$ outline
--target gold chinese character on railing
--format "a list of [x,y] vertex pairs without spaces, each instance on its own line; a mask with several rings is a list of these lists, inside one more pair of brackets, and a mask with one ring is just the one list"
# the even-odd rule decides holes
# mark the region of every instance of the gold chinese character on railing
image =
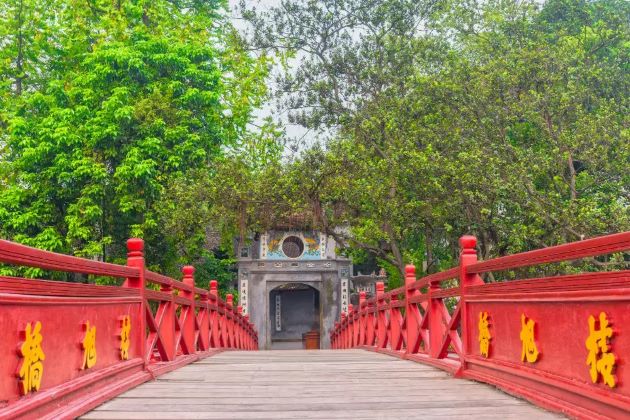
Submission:
[[480,349],[480,353],[482,356],[487,358],[489,355],[489,351],[491,336],[489,328],[489,319],[488,312],[479,312],[478,334],[478,338]]
[[522,343],[522,349],[521,360],[523,361],[527,360],[527,362],[532,363],[536,362],[538,358],[539,352],[535,340],[535,323],[532,319],[528,319],[523,313],[521,316],[521,322],[522,326],[520,334],[520,339]]
[[606,314],[602,311],[599,315],[599,329],[596,330],[596,320],[592,315],[588,317],[589,335],[585,343],[586,347],[589,352],[587,357],[586,364],[590,366],[590,376],[593,383],[597,382],[600,373],[605,384],[612,388],[616,386],[616,377],[612,372],[615,367],[616,359],[615,355],[610,350],[608,339],[612,337],[613,331],[609,324]]
[[122,323],[121,327],[120,338],[121,342],[120,343],[120,356],[122,360],[129,360],[130,337],[131,323],[130,316],[126,315],[121,318],[121,323]]
[[42,324],[38,320],[33,328],[30,322],[27,324],[23,333],[23,342],[20,347],[20,354],[23,358],[22,364],[19,370],[18,375],[21,380],[21,393],[25,395],[32,391],[39,391],[43,375],[43,365],[42,361],[46,359],[42,347],[43,337],[41,333]]
[[84,338],[82,342],[82,347],[84,351],[83,356],[83,361],[81,369],[85,369],[92,368],[96,363],[97,358],[96,347],[96,326],[91,326],[88,320],[85,324],[85,334]]

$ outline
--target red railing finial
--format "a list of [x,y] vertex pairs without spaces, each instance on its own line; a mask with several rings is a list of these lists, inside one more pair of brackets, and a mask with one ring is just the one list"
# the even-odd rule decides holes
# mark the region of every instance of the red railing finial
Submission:
[[416,281],[416,270],[414,265],[410,264],[409,264],[405,266],[405,285],[407,285]]
[[459,243],[463,254],[475,254],[476,252],[477,239],[475,236],[469,235],[464,235],[459,239]]
[[194,279],[193,274],[194,276],[195,269],[193,266],[187,265],[182,268],[183,277],[182,282],[192,287],[194,287]]
[[377,282],[376,285],[376,291],[377,295],[384,293],[384,282]]
[[144,240],[140,238],[131,238],[127,240],[128,257],[139,257],[143,256],[144,252]]

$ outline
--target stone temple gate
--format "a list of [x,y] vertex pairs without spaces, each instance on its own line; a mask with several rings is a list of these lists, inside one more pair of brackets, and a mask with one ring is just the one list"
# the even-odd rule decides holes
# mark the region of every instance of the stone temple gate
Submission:
[[303,334],[314,331],[320,332],[320,348],[330,348],[330,333],[341,312],[346,311],[349,302],[351,261],[335,254],[335,241],[318,231],[288,230],[271,230],[259,235],[253,241],[237,245],[239,289],[239,302],[258,330],[260,347],[266,349],[281,349],[302,348]]

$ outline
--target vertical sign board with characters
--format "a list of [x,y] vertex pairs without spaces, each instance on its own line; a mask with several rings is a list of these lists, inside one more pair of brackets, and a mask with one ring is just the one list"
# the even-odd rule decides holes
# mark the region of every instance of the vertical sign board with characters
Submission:
[[348,301],[349,297],[348,292],[348,279],[346,278],[342,278],[340,282],[341,284],[341,312],[343,313],[347,313],[348,311]]
[[239,298],[240,304],[242,308],[242,314],[245,315],[249,314],[248,310],[248,281],[246,278],[242,278],[240,282],[241,282],[240,287],[240,294]]
[[278,294],[275,297],[275,327],[276,331],[280,331],[282,330],[281,317],[281,296],[282,295]]

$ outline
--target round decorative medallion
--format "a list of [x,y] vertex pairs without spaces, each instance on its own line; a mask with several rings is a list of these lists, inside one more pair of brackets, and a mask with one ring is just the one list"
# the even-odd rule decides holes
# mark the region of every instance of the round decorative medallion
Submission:
[[297,258],[301,256],[304,250],[304,244],[301,238],[294,236],[287,236],[282,243],[282,250],[285,255],[289,258]]

